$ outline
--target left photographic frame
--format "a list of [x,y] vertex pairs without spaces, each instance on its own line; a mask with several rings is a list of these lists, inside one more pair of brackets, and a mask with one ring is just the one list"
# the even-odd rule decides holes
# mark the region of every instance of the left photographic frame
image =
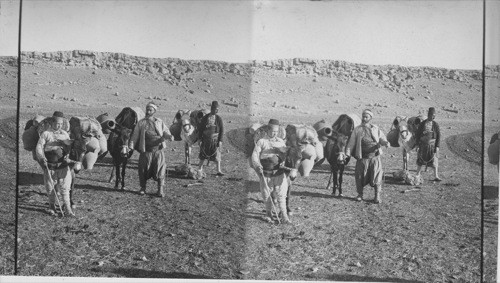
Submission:
[[0,0],[0,38],[3,38],[0,42],[0,161],[0,186],[1,190],[0,197],[0,275],[15,275],[16,251],[16,175],[17,153],[17,117],[19,70],[18,65],[20,5],[20,1],[8,1]]

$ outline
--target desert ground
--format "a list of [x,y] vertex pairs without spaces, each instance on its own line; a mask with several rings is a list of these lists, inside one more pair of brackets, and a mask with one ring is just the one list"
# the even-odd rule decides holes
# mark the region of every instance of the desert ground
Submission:
[[[212,99],[223,102],[220,113],[225,122],[226,134],[223,143],[223,177],[216,177],[214,164],[209,165],[203,185],[185,187],[194,181],[176,175],[173,168],[183,162],[183,143],[170,142],[167,149],[169,174],[167,198],[154,197],[156,186],[150,180],[145,197],[138,195],[137,152],[133,156],[127,172],[125,191],[116,191],[108,180],[111,168],[109,155],[91,171],[83,171],[77,175],[75,193],[77,205],[75,218],[52,217],[46,213],[47,197],[42,184],[41,170],[20,142],[19,166],[18,271],[19,275],[73,276],[201,278],[237,279],[428,282],[479,282],[481,273],[481,165],[482,81],[473,73],[435,69],[368,66],[366,72],[377,76],[357,78],[364,66],[341,64],[332,67],[336,72],[323,72],[316,62],[300,62],[292,69],[270,62],[239,65],[211,62],[190,62],[171,59],[165,61],[118,55],[109,56],[88,52],[23,54],[19,130],[36,114],[47,116],[60,109],[68,116],[96,116],[106,112],[114,118],[124,106],[145,106],[150,99],[160,104],[157,115],[169,124],[177,110],[207,108]],[[344,198],[333,197],[325,188],[329,174],[329,163],[318,166],[308,178],[300,177],[293,184],[291,225],[274,225],[263,221],[264,205],[260,198],[257,175],[249,169],[241,133],[253,122],[266,123],[272,116],[284,124],[297,123],[313,124],[323,118],[330,124],[342,113],[360,113],[366,107],[375,111],[374,122],[387,133],[396,115],[414,116],[425,113],[429,106],[435,106],[442,133],[440,157],[440,183],[432,181],[432,168],[423,174],[424,182],[416,191],[404,192],[413,188],[392,178],[392,173],[402,168],[401,148],[388,148],[382,157],[385,173],[381,205],[372,204],[373,189],[366,187],[367,201],[356,202],[353,174],[354,159],[347,167],[344,180]],[[414,173],[416,153],[411,152],[409,169]],[[198,163],[196,146],[193,152],[193,163]],[[299,67],[313,65],[304,72]],[[404,71],[403,79],[395,79]]]
[[0,199],[0,274],[6,275],[10,275],[14,274],[15,229],[16,180],[16,133],[17,128],[16,123],[17,119],[16,115],[17,111],[18,83],[18,76],[17,57],[0,57],[0,126],[0,158],[2,162],[0,166],[0,184],[2,191]]

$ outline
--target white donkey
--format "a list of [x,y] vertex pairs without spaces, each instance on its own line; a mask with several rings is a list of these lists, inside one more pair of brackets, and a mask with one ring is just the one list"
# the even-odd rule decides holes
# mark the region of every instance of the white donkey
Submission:
[[424,120],[423,117],[419,116],[409,118],[406,116],[398,116],[393,120],[391,133],[392,132],[397,134],[397,144],[395,144],[395,137],[388,137],[388,139],[391,139],[391,146],[396,147],[401,147],[403,156],[403,170],[408,170],[409,153],[418,146],[417,142],[415,138],[415,134],[418,128],[420,123]]
[[180,140],[184,141],[185,149],[185,164],[190,165],[191,148],[198,140],[199,134],[197,130],[200,122],[204,115],[209,112],[206,110],[179,110],[176,114],[174,118],[173,123],[170,128],[170,130],[174,136],[176,140]]

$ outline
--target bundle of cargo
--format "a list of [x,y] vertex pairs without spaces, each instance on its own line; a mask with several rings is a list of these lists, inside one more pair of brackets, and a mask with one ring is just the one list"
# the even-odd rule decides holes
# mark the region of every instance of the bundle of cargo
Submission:
[[[337,119],[332,125],[331,127],[327,127],[324,119],[314,124],[313,127],[316,131],[318,135],[319,140],[322,142],[324,147],[326,147],[326,142],[329,136],[334,132],[340,133],[348,137],[350,137],[355,127],[361,124],[361,119],[358,115],[354,114],[341,114]],[[323,158],[318,160],[315,165],[321,165],[325,159]]]
[[106,137],[103,132],[100,123],[96,119],[87,117],[71,117],[69,122],[70,126],[69,134],[71,139],[90,139],[86,145],[87,150],[83,158],[82,162],[83,168],[91,170],[96,162],[99,155],[107,151],[107,142]]
[[[22,135],[23,147],[26,150],[31,151],[35,150],[37,144],[40,136],[43,132],[51,128],[54,118],[52,117],[45,117],[40,115],[36,115],[36,116],[28,121],[25,126],[24,131]],[[68,119],[64,118],[63,123],[62,129],[69,132],[70,126]]]

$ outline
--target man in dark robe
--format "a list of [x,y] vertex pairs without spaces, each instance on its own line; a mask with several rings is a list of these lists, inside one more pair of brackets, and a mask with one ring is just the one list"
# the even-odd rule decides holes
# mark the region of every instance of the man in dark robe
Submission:
[[417,160],[417,177],[420,177],[422,168],[423,165],[433,167],[435,175],[434,181],[441,181],[438,175],[438,158],[440,142],[440,129],[438,124],[435,120],[436,115],[434,107],[430,107],[428,111],[428,118],[420,123],[419,127],[416,133],[416,140],[419,146]]
[[224,174],[221,170],[221,152],[220,148],[222,144],[222,141],[224,132],[223,121],[219,115],[217,115],[219,109],[219,105],[217,101],[213,101],[211,105],[211,112],[203,117],[200,123],[199,128],[200,151],[199,156],[200,161],[199,166],[200,171],[203,170],[203,165],[205,160],[207,159],[210,161],[215,161],[217,165],[217,176],[223,176]]

